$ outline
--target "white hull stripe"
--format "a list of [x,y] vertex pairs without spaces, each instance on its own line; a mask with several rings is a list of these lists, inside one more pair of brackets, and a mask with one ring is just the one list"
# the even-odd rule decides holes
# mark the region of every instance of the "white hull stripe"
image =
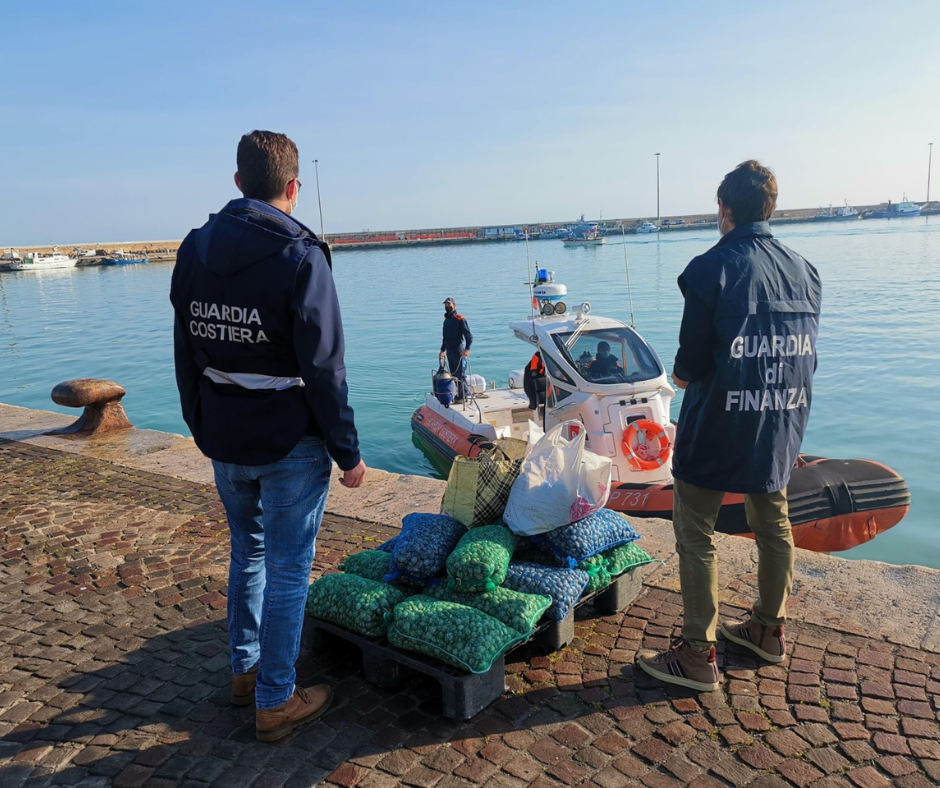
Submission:
[[298,386],[304,387],[304,381],[299,377],[290,377],[272,376],[254,373],[228,373],[207,366],[202,373],[215,383],[233,385],[252,390],[282,390]]

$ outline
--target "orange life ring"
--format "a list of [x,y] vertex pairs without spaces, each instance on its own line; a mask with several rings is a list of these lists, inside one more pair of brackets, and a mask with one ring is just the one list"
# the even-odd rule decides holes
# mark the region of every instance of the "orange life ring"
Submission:
[[[627,460],[632,467],[638,470],[654,470],[664,465],[670,454],[670,444],[664,427],[657,423],[644,419],[633,422],[627,426],[622,437],[622,449]],[[633,443],[635,438],[637,444],[635,449]]]

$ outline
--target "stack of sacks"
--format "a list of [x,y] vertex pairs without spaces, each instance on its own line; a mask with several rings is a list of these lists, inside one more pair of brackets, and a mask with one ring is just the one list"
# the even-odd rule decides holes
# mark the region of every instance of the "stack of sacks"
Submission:
[[436,657],[446,663],[473,673],[481,673],[490,669],[494,661],[514,645],[528,638],[552,601],[547,597],[518,592],[502,587],[516,543],[514,535],[502,525],[488,525],[466,531],[446,558],[447,580],[432,579],[422,593],[393,608],[388,627],[388,640],[395,646]]
[[457,668],[476,673],[486,672],[507,649],[528,638],[552,602],[549,597],[530,594],[503,587],[517,539],[504,525],[492,525],[470,530],[443,514],[410,514],[403,519],[401,533],[384,546],[348,556],[340,567],[344,574],[324,576],[311,585],[307,609],[312,616],[331,621],[370,638],[386,635],[392,645],[436,657]]
[[[464,517],[465,525],[445,514],[411,514],[403,518],[401,533],[376,549],[349,556],[340,567],[344,574],[323,577],[311,586],[307,610],[311,615],[329,620],[372,638],[386,635],[392,645],[436,657],[451,665],[475,673],[485,672],[509,648],[530,636],[541,619],[559,622],[568,616],[580,597],[609,585],[617,575],[652,559],[633,542],[640,538],[624,516],[603,508],[573,523],[568,520],[579,515],[574,508],[546,511],[542,500],[543,517],[535,534],[516,524],[480,524]],[[486,507],[472,507],[464,500],[462,505],[476,515]],[[482,472],[475,477],[482,490],[488,476]],[[516,502],[524,507],[528,492]],[[555,527],[545,524],[549,521],[567,523]],[[526,483],[524,470],[517,482]]]
[[552,597],[554,603],[546,615],[552,620],[560,621],[567,617],[580,597],[609,586],[615,577],[637,566],[651,561],[650,555],[634,544],[639,536],[624,516],[611,510],[603,509],[576,522],[529,537],[518,537],[528,542],[524,561],[511,562],[506,583],[508,587],[532,593],[546,593]]

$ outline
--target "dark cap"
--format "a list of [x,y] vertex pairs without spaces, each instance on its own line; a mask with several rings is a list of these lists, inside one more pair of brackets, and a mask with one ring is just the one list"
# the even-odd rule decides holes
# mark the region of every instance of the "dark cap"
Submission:
[[597,349],[598,351],[603,350],[605,350],[609,351],[610,350],[610,346],[608,342],[604,341],[600,341],[598,344]]
[[453,298],[449,297],[445,299],[443,303],[446,305],[446,304],[450,304],[455,305],[456,302],[455,302]]

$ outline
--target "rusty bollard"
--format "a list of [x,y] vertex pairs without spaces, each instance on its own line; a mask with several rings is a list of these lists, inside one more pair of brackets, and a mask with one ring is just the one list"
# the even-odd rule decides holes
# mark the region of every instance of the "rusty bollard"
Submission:
[[69,407],[84,407],[84,411],[79,419],[70,426],[50,431],[50,435],[67,435],[79,437],[86,437],[116,430],[133,428],[126,415],[120,401],[126,393],[125,389],[116,382],[98,379],[77,379],[63,382],[55,386],[51,394],[52,400],[57,404]]

